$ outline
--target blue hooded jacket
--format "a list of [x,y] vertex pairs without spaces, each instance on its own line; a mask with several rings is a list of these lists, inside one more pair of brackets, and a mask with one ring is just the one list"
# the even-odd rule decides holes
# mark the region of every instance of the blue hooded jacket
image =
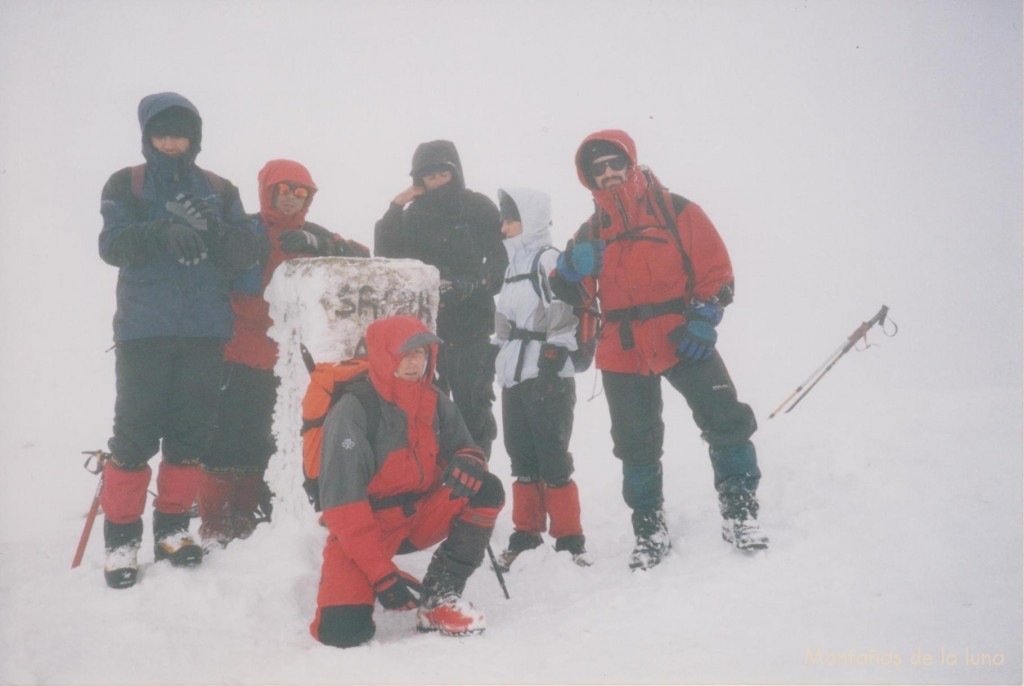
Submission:
[[[142,98],[138,112],[146,163],[141,188],[132,188],[132,168],[124,168],[110,177],[102,192],[101,211],[104,222],[99,238],[99,255],[110,264],[120,268],[117,287],[117,308],[113,324],[115,342],[155,337],[208,337],[228,339],[232,336],[233,318],[229,297],[231,279],[257,260],[258,243],[235,186],[197,167],[194,161],[201,148],[201,117],[192,103],[177,93],[159,93]],[[208,202],[221,219],[220,226],[200,234],[208,249],[208,257],[192,267],[180,263],[171,256],[164,242],[164,229],[172,217],[164,205],[180,193],[189,193]],[[194,133],[188,152],[173,158],[157,151],[146,134],[147,125],[157,115],[172,107],[181,108],[194,119]]]

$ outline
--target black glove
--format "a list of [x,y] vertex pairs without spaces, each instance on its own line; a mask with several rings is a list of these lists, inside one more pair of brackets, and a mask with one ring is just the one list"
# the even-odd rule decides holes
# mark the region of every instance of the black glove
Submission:
[[374,593],[383,607],[390,610],[410,610],[419,606],[423,588],[421,583],[409,574],[397,569],[373,584]]
[[549,343],[542,343],[538,360],[538,367],[540,375],[556,376],[560,373],[564,366],[569,354],[568,348]]
[[291,230],[283,232],[280,236],[279,240],[283,250],[288,253],[299,253],[320,256],[335,254],[328,238],[319,238],[310,231],[302,230]]
[[353,240],[343,240],[336,243],[337,255],[341,256],[369,258],[371,255],[370,250],[365,246]]
[[197,231],[190,226],[172,220],[164,222],[158,225],[158,240],[162,246],[177,261],[187,266],[194,266],[207,257],[207,246]]
[[452,297],[459,301],[464,300],[471,296],[480,284],[479,279],[474,277],[458,276],[448,280],[441,280],[440,285],[440,294]]
[[219,217],[210,205],[207,199],[197,199],[190,194],[179,193],[174,200],[165,203],[166,208],[177,220],[181,220],[197,231],[205,231],[218,228],[220,224]]
[[450,499],[464,498],[472,497],[478,493],[483,483],[484,474],[488,473],[483,453],[477,449],[467,448],[459,451],[451,458],[443,475],[443,484],[452,490]]

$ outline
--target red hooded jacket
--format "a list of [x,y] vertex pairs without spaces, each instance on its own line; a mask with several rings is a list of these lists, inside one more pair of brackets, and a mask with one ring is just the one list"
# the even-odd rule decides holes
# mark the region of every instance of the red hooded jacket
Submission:
[[[305,223],[305,217],[317,189],[307,169],[299,163],[287,160],[272,160],[266,164],[258,174],[260,212],[256,218],[265,230],[269,250],[259,266],[263,270],[259,292],[254,294],[236,292],[232,293],[232,307],[235,316],[234,335],[225,348],[225,360],[261,369],[272,369],[277,360],[277,345],[267,334],[272,322],[269,313],[269,306],[264,297],[264,291],[275,269],[286,259],[303,255],[283,253],[279,239],[283,232],[301,228]],[[301,211],[286,217],[274,208],[274,193],[276,184],[285,181],[308,186],[313,190]]]
[[[646,375],[662,373],[677,363],[676,346],[669,338],[669,333],[686,321],[681,309],[692,300],[702,300],[718,295],[722,287],[733,283],[731,262],[719,234],[699,206],[667,192],[649,171],[637,165],[636,145],[629,135],[619,130],[605,130],[589,135],[577,150],[576,163],[579,179],[594,195],[596,212],[576,233],[576,240],[589,240],[592,229],[606,244],[601,271],[594,277],[586,277],[583,285],[592,293],[596,287],[602,310],[602,328],[596,355],[597,368],[607,371]],[[631,163],[624,183],[602,190],[594,189],[580,164],[586,145],[596,140],[609,141],[624,150]],[[689,260],[687,264],[662,209],[663,205],[673,215],[681,243]],[[623,333],[621,329],[628,326],[631,331]],[[663,203],[655,196],[661,192]]]
[[[385,541],[390,532],[407,524],[410,515],[398,506],[385,506],[397,496],[417,498],[440,487],[444,468],[453,454],[462,449],[476,449],[462,419],[451,400],[437,390],[433,382],[438,340],[421,321],[411,316],[398,316],[372,322],[366,334],[370,365],[370,380],[380,400],[381,412],[375,436],[367,436],[367,417],[360,400],[351,394],[343,395],[328,413],[324,426],[320,480],[321,500],[326,523],[348,557],[355,561],[372,583],[394,569]],[[426,373],[417,381],[405,381],[394,376],[406,349],[427,344],[430,353]]]

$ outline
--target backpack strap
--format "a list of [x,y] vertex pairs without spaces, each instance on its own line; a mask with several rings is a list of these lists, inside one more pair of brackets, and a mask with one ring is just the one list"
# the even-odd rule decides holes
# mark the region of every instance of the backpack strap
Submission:
[[355,396],[362,406],[367,418],[367,437],[369,441],[374,442],[378,431],[382,413],[379,396],[368,378],[350,382],[345,390],[349,394]]
[[145,163],[131,167],[131,189],[132,195],[136,198],[141,198],[142,191],[144,180],[146,165]]
[[551,249],[555,249],[554,246],[544,246],[538,252],[532,261],[531,267],[529,271],[524,273],[511,276],[505,278],[503,283],[512,283],[524,280],[530,280],[532,286],[538,297],[544,302],[548,304],[553,300],[553,296],[548,289],[544,289],[542,282],[543,276],[540,272],[540,260],[544,252]]
[[643,172],[648,184],[649,192],[653,192],[654,198],[680,253],[687,278],[686,296],[688,301],[693,300],[693,293],[696,283],[696,277],[691,258],[686,251],[680,236],[677,225],[678,213],[669,211],[664,195],[668,193],[654,178],[649,169],[644,168]]
[[[131,190],[134,197],[141,198],[145,176],[146,164],[142,163],[131,167]],[[229,181],[210,171],[199,168],[206,178],[214,194],[221,195],[227,190]]]

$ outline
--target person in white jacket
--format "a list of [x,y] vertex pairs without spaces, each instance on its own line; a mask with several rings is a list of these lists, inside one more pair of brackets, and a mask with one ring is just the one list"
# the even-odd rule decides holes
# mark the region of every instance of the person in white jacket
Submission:
[[578,321],[571,306],[555,298],[548,283],[548,275],[555,267],[559,252],[550,242],[551,204],[549,196],[535,189],[498,189],[504,243],[509,262],[495,315],[495,342],[501,346],[496,361],[496,378],[502,389],[502,413],[504,441],[515,479],[512,490],[514,529],[506,549],[499,555],[498,566],[505,572],[520,553],[540,546],[550,518],[550,535],[555,538],[555,550],[569,552],[574,562],[582,567],[591,565],[581,523],[578,487],[572,476],[574,468],[569,446],[574,419],[575,393],[574,369],[569,353],[577,348],[575,333]]

